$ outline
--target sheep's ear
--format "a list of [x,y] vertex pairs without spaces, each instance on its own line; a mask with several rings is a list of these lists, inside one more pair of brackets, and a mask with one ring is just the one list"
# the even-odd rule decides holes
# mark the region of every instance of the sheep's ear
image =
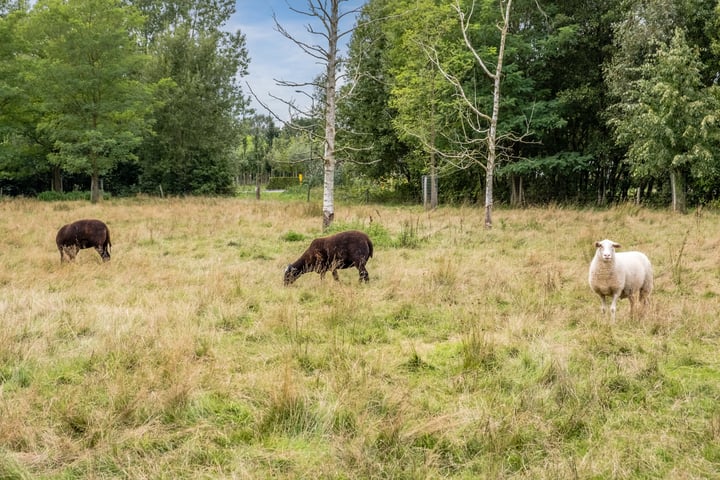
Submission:
[[599,248],[601,245],[602,244],[598,241],[596,241],[594,245],[595,245],[596,248]]
[[621,248],[621,245],[617,243],[613,243],[613,247],[616,248]]

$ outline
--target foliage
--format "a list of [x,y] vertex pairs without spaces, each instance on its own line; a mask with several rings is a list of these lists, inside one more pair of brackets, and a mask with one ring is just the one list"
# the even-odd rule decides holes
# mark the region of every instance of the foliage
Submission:
[[[700,177],[714,177],[717,173],[713,142],[715,135],[707,132],[717,128],[715,112],[718,106],[716,99],[701,83],[699,57],[688,45],[683,31],[677,28],[669,44],[660,44],[657,51],[639,69],[639,77],[633,84],[632,94],[628,95],[626,101],[615,106],[621,113],[612,122],[619,142],[628,145],[627,157],[634,174],[641,178],[658,178],[669,174],[678,185],[672,196],[684,195],[684,178],[690,174]],[[685,210],[684,200],[678,209]]]
[[346,148],[343,152],[349,164],[346,168],[371,178],[402,176],[410,183],[417,175],[410,151],[412,147],[398,137],[393,126],[397,112],[390,104],[392,84],[391,65],[391,51],[394,35],[390,30],[393,3],[385,0],[369,0],[362,8],[349,46],[348,77],[354,81],[343,87],[338,108],[338,143]]
[[[594,2],[590,9],[585,2],[545,2],[540,9],[536,2],[515,1],[503,86],[500,124],[503,132],[529,130],[524,142],[506,143],[499,165],[502,179],[522,188],[532,201],[562,200],[602,202],[626,198],[631,190],[642,190],[646,196],[662,198],[667,188],[666,178],[650,184],[624,162],[627,144],[617,141],[608,125],[623,117],[619,110],[609,107],[618,99],[634,94],[630,88],[647,56],[669,40],[675,25],[684,30],[700,61],[695,67],[706,85],[715,60],[709,54],[713,28],[706,28],[717,14],[711,1],[692,3],[670,0],[659,2]],[[479,105],[488,105],[488,89],[475,70],[463,70],[463,51],[458,48],[459,32],[448,12],[449,3],[424,2],[421,8],[405,8],[400,4],[376,0],[366,4],[350,49],[351,65],[358,65],[353,84],[346,89],[356,94],[347,100],[345,122],[354,127],[349,143],[358,146],[359,171],[372,172],[377,179],[384,166],[407,175],[410,184],[418,185],[432,158],[418,146],[436,144],[440,150],[452,154],[452,131],[462,135],[451,91],[444,89],[427,64],[428,52],[437,52],[440,65],[464,81]],[[474,2],[476,21],[468,30],[479,53],[492,57],[493,36],[498,34],[490,15],[497,15],[497,2]],[[712,198],[718,193],[712,186],[717,160],[698,157],[687,190],[693,201]],[[445,198],[475,199],[478,184],[468,172],[447,177]],[[702,134],[709,144],[716,136],[712,103],[705,102]],[[384,148],[399,140],[409,148],[386,157]],[[501,196],[510,192],[500,187]],[[420,28],[405,28],[409,23]]]
[[305,240],[306,237],[302,234],[297,232],[291,231],[289,231],[282,235],[281,239],[287,242],[295,242]]
[[23,38],[30,43],[30,50],[34,55],[25,74],[27,87],[41,104],[42,113],[37,123],[37,132],[52,147],[48,157],[49,162],[71,173],[78,172],[88,174],[92,179],[92,197],[95,202],[99,193],[99,177],[107,173],[121,160],[135,158],[134,151],[150,127],[152,85],[144,81],[139,75],[148,59],[139,52],[136,39],[131,34],[139,27],[141,19],[135,9],[119,2],[99,2],[95,0],[75,0],[67,3],[54,0],[45,0],[34,6],[23,31]]
[[[163,94],[163,106],[156,111],[156,126],[154,135],[147,137],[142,149],[143,171],[139,183],[144,190],[153,191],[160,185],[169,193],[227,194],[231,192],[237,162],[236,151],[241,137],[238,116],[244,109],[247,102],[238,83],[238,75],[246,74],[248,59],[244,36],[240,32],[228,33],[222,29],[234,11],[234,2],[213,2],[187,0],[179,10],[153,10],[146,24],[149,36],[157,40],[148,46],[154,54],[155,62],[150,74],[154,79],[169,78],[173,83]],[[196,22],[199,15],[202,21]]]
[[[240,84],[251,58],[242,33],[228,31],[236,8],[233,0],[136,0],[97,5],[97,0],[44,0],[40,2],[0,1],[0,190],[5,194],[35,195],[47,189],[62,190],[64,184],[83,184],[94,169],[112,195],[155,194],[232,194],[234,180],[253,182],[273,176],[302,174],[311,187],[324,181],[324,92],[315,90],[313,112],[281,129],[268,117],[251,112]],[[610,204],[631,199],[651,205],[716,204],[720,195],[720,163],[715,154],[720,136],[717,123],[720,8],[715,0],[550,0],[514,0],[503,73],[498,134],[503,137],[494,185],[498,204]],[[457,164],[462,139],[478,140],[482,135],[470,131],[456,91],[441,76],[440,69],[453,74],[478,106],[486,109],[492,100],[490,86],[464,46],[453,2],[369,0],[363,3],[339,71],[344,79],[338,90],[337,140],[338,182],[349,201],[418,202],[422,176],[438,168],[440,199],[445,204],[478,204],[484,188],[482,150],[473,151],[474,166]],[[460,0],[459,6],[472,20],[467,33],[480,57],[492,67],[497,50],[499,0]],[[102,64],[83,63],[83,51],[107,60]],[[109,89],[96,104],[90,95],[101,84]],[[103,120],[95,128],[85,128],[93,111]],[[73,90],[84,105],[83,110],[72,111]],[[312,83],[316,86],[328,79],[322,71]],[[69,30],[80,18],[97,18]]]
[[239,174],[247,174],[252,175],[271,172],[271,163],[277,151],[276,144],[277,138],[281,132],[275,125],[271,117],[262,115],[254,115],[243,122],[242,130],[246,132],[241,141],[237,151],[238,162],[237,167]]
[[[393,22],[387,27],[396,39],[391,46],[390,58],[392,63],[389,69],[392,79],[389,104],[397,113],[393,120],[393,125],[401,140],[411,145],[419,152],[423,152],[420,172],[427,173],[432,163],[429,146],[441,149],[447,147],[446,130],[460,129],[456,114],[459,108],[451,86],[445,80],[432,61],[431,51],[435,50],[445,64],[455,65],[461,71],[455,75],[463,76],[472,67],[469,55],[458,42],[460,37],[455,14],[450,3],[437,4],[433,1],[426,1],[412,8],[401,2],[395,2],[392,14]],[[410,24],[415,28],[406,28]]]
[[[59,192],[55,191],[46,191],[40,192],[37,196],[38,200],[51,202],[58,201],[78,201],[82,200],[87,201],[91,199],[91,192],[85,191],[74,190],[72,191]],[[110,197],[104,192],[105,199]]]
[[298,185],[298,178],[296,177],[286,176],[288,177],[270,177],[266,187],[268,190],[283,189],[293,186]]
[[[243,34],[226,32],[222,27],[234,12],[234,1],[185,0],[177,3],[154,0],[99,2],[95,0],[43,0],[14,10],[10,15],[0,17],[0,79],[0,139],[0,179],[22,184],[27,177],[47,186],[49,175],[55,190],[62,190],[62,176],[80,173],[90,176],[93,199],[99,195],[100,177],[111,175],[125,183],[117,188],[121,191],[138,191],[137,184],[154,192],[162,182],[168,192],[230,193],[236,166],[235,152],[239,131],[237,119],[247,106],[236,78],[245,74],[248,60]],[[117,166],[126,166],[134,176],[113,173]],[[139,159],[139,171],[131,164]]]

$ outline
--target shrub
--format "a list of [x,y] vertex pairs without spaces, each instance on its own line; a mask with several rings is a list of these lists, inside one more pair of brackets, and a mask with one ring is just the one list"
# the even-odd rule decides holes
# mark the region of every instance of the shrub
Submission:
[[[89,201],[91,197],[91,193],[88,191],[73,190],[68,192],[46,191],[39,193],[37,197],[38,200],[50,202],[59,201]],[[102,192],[103,199],[109,199],[111,195],[107,192]]]
[[378,222],[373,222],[366,224],[360,221],[349,222],[335,221],[330,227],[327,234],[335,233],[347,230],[359,230],[365,232],[371,239],[375,247],[382,246],[390,246],[392,243],[388,230]]
[[305,239],[305,236],[299,233],[293,231],[289,231],[282,236],[281,239],[287,242],[292,242],[301,241]]
[[268,182],[266,189],[271,190],[283,190],[298,184],[298,179],[295,177],[271,177]]

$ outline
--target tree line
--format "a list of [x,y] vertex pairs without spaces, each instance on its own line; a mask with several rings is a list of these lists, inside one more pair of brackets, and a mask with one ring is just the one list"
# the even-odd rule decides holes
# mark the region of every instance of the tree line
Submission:
[[[720,160],[717,155],[720,10],[715,0],[567,0],[555,1],[513,0],[504,57],[497,138],[496,198],[510,204],[557,202],[597,204],[631,200],[686,209],[687,205],[717,201],[720,185]],[[365,4],[350,46],[348,101],[341,104],[348,158],[356,162],[357,169],[373,177],[396,177],[399,184],[418,185],[418,176],[438,171],[442,196],[449,199],[482,201],[489,149],[484,137],[490,121],[477,114],[492,111],[494,88],[475,57],[476,53],[491,71],[497,63],[503,23],[509,1],[370,0]],[[462,40],[467,35],[471,49]]]
[[[715,0],[367,0],[357,16],[346,55],[338,60],[338,88],[333,94],[338,184],[365,188],[391,199],[418,200],[423,175],[437,176],[440,201],[484,202],[490,181],[495,200],[514,205],[554,202],[598,205],[630,200],[684,211],[688,206],[716,202],[720,193],[720,160],[717,156],[720,61],[720,8]],[[101,181],[115,193],[231,194],[239,177],[271,172],[304,173],[307,180],[322,183],[327,104],[326,72],[319,72],[311,109],[283,123],[272,115],[252,111],[240,84],[251,60],[242,33],[223,30],[234,10],[234,1],[188,0],[41,0],[30,6],[21,0],[0,0],[0,186],[8,193],[27,193],[89,181],[93,195],[98,195]],[[491,123],[494,102],[498,106],[495,126]],[[491,79],[498,66],[497,84]]]
[[89,177],[92,201],[99,199],[102,181],[120,194],[138,191],[168,193],[224,194],[232,192],[236,155],[243,136],[242,117],[249,103],[238,82],[247,70],[249,58],[242,32],[230,33],[223,29],[235,8],[234,0],[39,0],[31,6],[24,0],[0,2],[0,183],[6,193],[28,193],[50,189],[61,192],[69,182],[86,185]]

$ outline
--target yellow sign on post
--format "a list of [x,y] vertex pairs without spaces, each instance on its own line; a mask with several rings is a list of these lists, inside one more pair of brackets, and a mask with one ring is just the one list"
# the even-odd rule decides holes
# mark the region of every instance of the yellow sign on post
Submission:
[[303,176],[301,172],[300,174],[298,174],[299,183],[302,184],[303,178]]

